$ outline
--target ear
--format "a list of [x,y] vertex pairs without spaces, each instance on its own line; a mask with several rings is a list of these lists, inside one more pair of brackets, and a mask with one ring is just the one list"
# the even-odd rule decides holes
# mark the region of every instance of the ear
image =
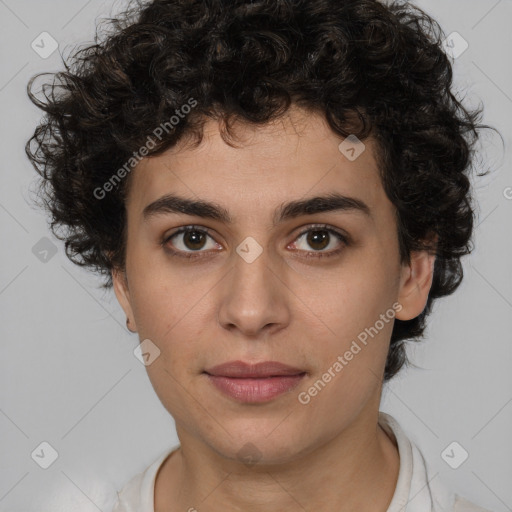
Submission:
[[[400,281],[400,285],[398,301],[402,306],[401,310],[396,312],[396,318],[400,320],[410,320],[421,314],[425,307],[428,299],[428,295],[432,284],[434,271],[435,255],[430,253],[426,250],[411,252],[411,259],[410,264],[402,267],[402,273]],[[437,234],[435,240],[437,243]]]
[[113,287],[118,301],[124,311],[129,322],[135,331],[137,331],[136,325],[131,304],[127,278],[125,270],[113,269],[111,275],[112,275]]

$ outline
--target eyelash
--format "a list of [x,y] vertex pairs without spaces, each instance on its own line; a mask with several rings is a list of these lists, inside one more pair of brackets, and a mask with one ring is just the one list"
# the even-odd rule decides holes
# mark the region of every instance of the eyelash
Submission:
[[[311,231],[326,231],[332,234],[343,244],[341,248],[327,252],[309,251],[303,251],[297,250],[297,252],[305,252],[309,255],[305,258],[319,258],[332,257],[338,255],[349,243],[348,238],[339,231],[327,225],[321,224],[316,224],[310,226],[298,234],[295,240],[308,233]],[[173,256],[176,256],[191,259],[208,257],[203,255],[204,251],[195,251],[189,252],[171,249],[167,244],[171,239],[180,234],[191,232],[197,232],[205,234],[213,238],[209,229],[194,225],[190,225],[179,229],[170,235],[164,238],[161,243],[162,247]]]

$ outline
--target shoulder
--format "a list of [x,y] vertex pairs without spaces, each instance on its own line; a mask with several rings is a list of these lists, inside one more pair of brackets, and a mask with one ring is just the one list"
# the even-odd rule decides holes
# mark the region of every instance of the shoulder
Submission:
[[405,507],[412,512],[491,512],[488,510],[480,507],[455,493],[445,486],[444,482],[437,477],[438,473],[434,473],[419,448],[409,438],[396,420],[390,415],[380,412],[379,417],[379,424],[391,438],[395,440],[398,448],[400,459],[400,467],[396,489],[390,505],[387,512],[399,512],[405,510]]
[[117,492],[117,499],[112,512],[154,512],[154,492],[156,476],[161,466],[168,456],[179,448],[179,444],[162,454],[142,472],[135,475],[126,483],[120,492]]
[[478,506],[471,502],[460,496],[456,495],[454,507],[452,512],[490,512],[489,510]]
[[117,492],[117,500],[112,512],[139,512],[141,509],[141,495],[142,483],[148,470],[147,470],[132,477],[124,486],[120,492]]
[[117,500],[111,512],[137,512],[140,508],[140,493],[141,485],[144,473],[139,473],[132,478],[117,494]]

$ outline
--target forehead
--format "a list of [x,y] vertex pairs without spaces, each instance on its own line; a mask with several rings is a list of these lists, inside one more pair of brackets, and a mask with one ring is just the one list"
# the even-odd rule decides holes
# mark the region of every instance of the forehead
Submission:
[[128,197],[128,209],[140,216],[146,206],[168,192],[191,198],[208,200],[228,207],[243,208],[245,215],[267,215],[268,210],[283,202],[308,196],[321,195],[335,191],[348,196],[359,198],[371,206],[376,206],[385,199],[379,175],[375,152],[375,142],[368,138],[362,143],[354,143],[347,139],[340,149],[339,145],[344,139],[333,132],[321,116],[292,108],[285,117],[264,125],[234,124],[235,148],[223,141],[220,122],[210,119],[204,124],[202,143],[196,147],[187,146],[187,138],[160,155],[142,160],[134,169]]

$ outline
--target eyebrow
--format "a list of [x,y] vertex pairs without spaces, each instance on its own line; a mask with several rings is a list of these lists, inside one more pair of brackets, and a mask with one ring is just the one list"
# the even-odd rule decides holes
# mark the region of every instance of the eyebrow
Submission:
[[[338,211],[359,212],[371,218],[371,210],[362,200],[337,193],[332,193],[327,195],[308,198],[284,203],[276,209],[273,219],[273,226],[286,220],[295,218],[305,215],[313,215],[318,213]],[[228,224],[233,224],[233,219],[227,210],[218,204],[201,200],[190,199],[172,194],[167,194],[147,205],[142,212],[143,219],[146,221],[153,217],[171,213],[180,213],[219,221]]]

